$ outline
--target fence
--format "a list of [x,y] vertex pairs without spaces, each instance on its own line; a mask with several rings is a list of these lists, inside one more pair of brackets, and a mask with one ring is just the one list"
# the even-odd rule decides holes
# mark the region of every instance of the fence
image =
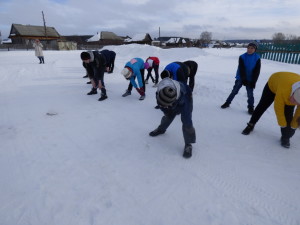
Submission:
[[296,64],[300,64],[300,44],[273,44],[261,43],[263,44],[259,44],[259,47],[257,51],[261,58],[276,61],[287,63]]

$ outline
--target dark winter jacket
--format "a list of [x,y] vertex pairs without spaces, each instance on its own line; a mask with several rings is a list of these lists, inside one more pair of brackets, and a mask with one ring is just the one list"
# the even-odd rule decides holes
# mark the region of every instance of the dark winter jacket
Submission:
[[108,67],[114,62],[116,55],[117,54],[113,51],[107,50],[106,49],[99,52],[105,57],[106,61],[106,66]]
[[260,72],[261,65],[261,61],[259,55],[256,53],[251,54],[245,53],[239,57],[239,63],[236,75],[236,79],[239,80],[243,80],[241,81],[245,84],[246,83],[250,84],[254,88],[259,76]]
[[97,80],[103,80],[104,73],[106,66],[106,62],[105,58],[100,52],[96,51],[88,51],[88,52],[90,55],[90,62],[85,64],[85,66],[89,75],[89,77],[92,77]]

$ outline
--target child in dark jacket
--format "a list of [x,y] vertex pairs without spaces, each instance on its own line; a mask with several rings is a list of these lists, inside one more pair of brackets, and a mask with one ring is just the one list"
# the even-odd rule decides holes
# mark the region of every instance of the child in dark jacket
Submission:
[[91,90],[87,95],[92,95],[97,94],[97,89],[98,87],[101,91],[101,95],[99,99],[97,100],[102,101],[106,99],[107,99],[106,88],[105,90],[104,79],[104,73],[105,69],[106,61],[103,55],[97,51],[89,51],[85,52],[81,52],[81,58],[83,62],[89,77],[90,77],[93,86]]
[[196,139],[195,128],[194,130],[192,119],[193,102],[191,88],[190,90],[189,86],[181,82],[176,81],[169,78],[165,78],[160,82],[159,82],[156,94],[157,103],[164,114],[161,120],[160,124],[156,129],[149,133],[150,136],[157,136],[166,132],[167,129],[174,119],[176,115],[181,114],[182,128],[185,145],[183,155],[183,157],[188,158],[192,157],[192,143],[195,143]]

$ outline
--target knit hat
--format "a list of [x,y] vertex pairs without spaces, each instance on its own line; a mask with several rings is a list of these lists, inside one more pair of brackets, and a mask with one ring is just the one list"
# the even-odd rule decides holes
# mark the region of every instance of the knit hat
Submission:
[[297,103],[300,104],[300,88],[298,88],[294,91],[293,96],[294,98]]
[[256,52],[257,48],[257,45],[254,43],[252,42],[248,44],[247,49],[249,47],[253,47],[255,50]]
[[80,55],[82,60],[86,60],[91,59],[90,54],[87,52],[82,52],[81,55]]
[[163,70],[160,75],[161,77],[161,79],[163,79],[167,77],[169,77],[170,79],[171,76],[169,71],[167,70]]
[[172,105],[175,100],[176,102],[177,93],[175,88],[171,87],[165,87],[159,91],[156,96],[158,105],[165,106],[165,107],[170,106]]
[[132,72],[126,67],[121,71],[121,74],[127,79],[128,79],[132,76]]

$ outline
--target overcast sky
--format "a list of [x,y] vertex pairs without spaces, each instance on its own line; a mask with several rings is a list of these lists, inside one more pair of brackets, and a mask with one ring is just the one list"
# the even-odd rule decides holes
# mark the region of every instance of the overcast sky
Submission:
[[100,31],[111,31],[121,36],[132,35],[142,33],[149,33],[153,39],[159,36],[159,26],[161,36],[182,36],[192,38],[198,38],[203,31],[211,32],[213,39],[252,39],[256,40],[261,39],[271,39],[273,34],[279,32],[300,36],[300,0],[25,0],[0,0],[0,30],[2,33],[2,38],[6,38],[10,34],[11,23],[37,25],[43,25],[42,12],[43,10],[47,26],[55,27],[60,35],[93,35]]

